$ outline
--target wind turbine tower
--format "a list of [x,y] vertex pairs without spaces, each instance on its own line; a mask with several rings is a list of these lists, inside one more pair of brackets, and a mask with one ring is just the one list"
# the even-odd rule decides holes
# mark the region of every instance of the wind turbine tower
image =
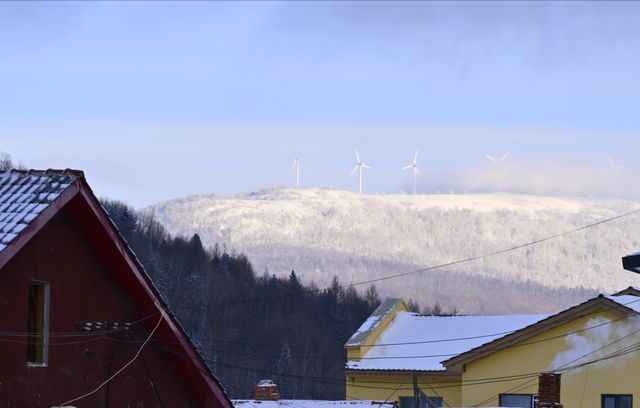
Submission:
[[[485,155],[485,157],[493,162],[499,167],[502,162],[509,156],[509,152],[508,152],[503,155],[503,156],[498,159],[497,159],[492,156],[488,154]],[[501,190],[501,187],[499,182],[498,184],[498,192],[502,191]]]
[[413,194],[416,194],[416,181],[417,175],[421,175],[417,167],[417,159],[418,151],[416,150],[414,157],[413,163],[409,165],[402,168],[403,169],[401,170],[412,169],[413,179]]
[[359,156],[357,149],[356,148],[355,152],[357,160],[357,163],[353,170],[352,169],[351,175],[353,175],[357,170],[359,173],[359,193],[362,194],[362,180],[363,168],[368,168],[370,169],[371,167],[363,163],[362,162]]
[[296,179],[296,188],[300,188],[300,159],[298,155],[294,152],[294,159],[292,167],[293,170],[295,167]]

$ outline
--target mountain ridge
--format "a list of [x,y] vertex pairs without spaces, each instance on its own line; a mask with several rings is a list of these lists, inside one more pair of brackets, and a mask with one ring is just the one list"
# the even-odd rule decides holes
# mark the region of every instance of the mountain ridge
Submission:
[[[412,271],[493,252],[573,229],[640,208],[640,203],[608,198],[556,197],[502,193],[468,194],[359,194],[336,190],[279,188],[229,196],[203,194],[162,202],[148,208],[173,234],[184,235],[199,234],[204,244],[210,246],[217,244],[245,253],[258,271],[283,276],[293,270],[303,279],[325,286],[334,274],[344,282],[360,282]],[[638,251],[640,241],[634,233],[640,225],[639,217],[628,217],[563,237],[506,253],[450,267],[379,282],[378,289],[381,294],[414,298],[422,304],[440,303],[467,312],[546,312],[599,291],[613,291],[640,283],[639,277],[621,269],[620,258],[628,253]],[[496,294],[515,284],[535,287],[526,303],[509,301],[513,306],[497,307],[483,297],[483,290],[493,286]],[[475,299],[456,303],[454,294],[460,285]],[[547,309],[541,311],[538,299],[544,295],[549,301]],[[449,286],[444,278],[448,273],[452,278]],[[438,288],[430,286],[429,281],[438,282]]]

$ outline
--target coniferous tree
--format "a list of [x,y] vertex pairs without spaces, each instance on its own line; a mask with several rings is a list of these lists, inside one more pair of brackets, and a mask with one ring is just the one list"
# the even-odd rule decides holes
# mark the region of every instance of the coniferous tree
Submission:
[[272,378],[279,384],[283,398],[345,399],[343,366],[347,358],[343,345],[350,336],[378,305],[380,300],[374,285],[368,288],[363,296],[353,287],[344,287],[336,276],[326,290],[319,290],[315,285],[305,286],[293,270],[287,278],[279,278],[266,272],[257,277],[246,256],[228,251],[218,246],[208,249],[204,248],[198,235],[187,238],[171,237],[151,213],[139,214],[122,202],[104,199],[103,204],[171,308],[187,331],[209,365],[232,397],[239,398],[251,397],[254,386],[260,378]]

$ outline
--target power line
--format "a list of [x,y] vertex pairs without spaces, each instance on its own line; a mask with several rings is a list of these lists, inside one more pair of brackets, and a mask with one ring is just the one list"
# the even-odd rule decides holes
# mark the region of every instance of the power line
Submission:
[[[216,360],[203,359],[208,363],[227,368],[248,372],[258,373],[287,378],[324,384],[346,386],[346,377],[337,378],[290,374],[284,373],[278,373],[270,370],[257,368],[247,367],[224,363]],[[459,384],[450,385],[451,381],[434,381],[430,384],[445,384],[434,387],[438,389],[457,387],[464,385],[478,385],[492,383],[497,383],[535,376],[539,375],[539,371],[534,373],[519,374],[502,377],[496,377],[482,378],[464,381],[460,381]],[[413,388],[386,387],[351,384],[350,387],[383,390],[412,390]],[[163,344],[151,343],[150,346],[169,353],[174,354],[181,358],[189,358],[185,353],[166,348]],[[377,380],[370,383],[380,384]]]
[[[516,344],[508,347],[518,347],[552,340],[574,334],[580,333],[620,321],[627,318],[639,314],[633,313],[616,319],[591,326],[581,329],[548,338],[541,339],[527,343]],[[278,358],[274,355],[259,355],[247,353],[242,353],[203,348],[198,348],[199,351],[212,351],[221,354],[237,355],[253,357]],[[132,341],[101,336],[92,339],[74,342],[60,343],[54,343],[54,345],[76,344],[103,339],[111,341],[138,343],[141,341],[135,340]],[[460,353],[455,354],[426,355],[418,356],[406,356],[386,357],[386,359],[415,358],[440,357],[446,357],[461,354]],[[314,358],[333,359],[329,356],[294,356],[290,358],[299,358],[312,359]],[[502,380],[513,380],[515,376],[510,376],[499,379]],[[4,340],[23,344],[27,342],[11,340]],[[640,301],[640,299],[635,300],[624,304],[625,306],[635,302]],[[590,352],[578,358],[579,359],[594,353]],[[444,341],[456,340],[454,339],[440,339]],[[388,343],[391,345],[396,345],[400,343]],[[603,348],[615,343],[607,344]],[[163,344],[170,344],[165,341]],[[379,359],[377,358],[368,358],[371,359]],[[618,341],[623,340],[618,338]],[[343,356],[338,359],[343,359]],[[368,359],[366,357],[362,359]]]
[[[505,392],[524,389],[528,387],[534,383],[536,379],[542,372],[534,372],[536,373],[519,374],[508,376],[483,379],[476,379],[468,381],[464,381],[451,385],[445,385],[433,387],[433,389],[455,388],[460,387],[505,382],[530,378],[524,383],[513,387]],[[324,377],[317,377],[297,375],[282,373],[277,373],[270,370],[246,367],[223,363],[216,361],[215,364],[226,368],[255,373],[267,374],[282,378],[287,378],[312,382],[320,384],[339,385],[346,386],[346,379],[342,380]],[[585,366],[632,353],[640,349],[640,342],[633,345],[612,353],[601,358],[596,359],[577,365],[565,368],[564,371],[568,372]],[[350,387],[383,390],[392,390],[392,396],[399,391],[410,391],[414,388],[401,388],[406,382],[405,382],[394,388],[389,387],[371,386],[350,384]],[[170,350],[164,350],[181,356],[186,359],[186,354]],[[587,355],[594,353],[603,348],[600,348],[577,358],[579,359],[583,358]],[[614,344],[623,339],[621,338],[607,344],[605,347]],[[475,405],[480,405],[495,399],[498,397],[493,397],[483,402]],[[215,363],[209,360],[204,360],[210,363]]]
[[[635,311],[620,317],[577,330],[567,332],[553,336],[512,345],[508,347],[521,347],[550,341],[570,335],[584,332],[608,325],[639,315],[640,313]],[[522,329],[496,333],[487,335],[462,337],[420,341],[407,342],[377,343],[365,346],[370,347],[388,347],[408,345],[441,343],[500,336],[512,334]],[[406,356],[378,357],[362,357],[357,360],[384,360],[451,357],[462,353],[452,353],[450,354],[416,355]],[[192,340],[208,341],[257,347],[282,347],[283,343],[279,344],[265,343],[253,343],[238,341],[230,341],[205,338],[192,337]],[[210,351],[225,354],[254,357],[275,357],[275,355],[264,355],[223,350],[214,348],[198,347],[202,351]],[[292,348],[321,349],[336,349],[345,350],[340,346],[327,346],[287,344],[287,347]],[[302,356],[293,354],[290,358],[299,359],[343,359],[343,357],[335,357],[319,355],[308,355]],[[640,298],[620,305],[625,307],[634,303],[640,302]],[[539,324],[538,327],[543,329],[552,325],[552,322]]]
[[163,319],[165,315],[164,309],[162,309],[160,318],[144,342],[140,347],[137,352],[133,357],[133,358],[101,384],[97,386],[94,390],[80,396],[76,397],[58,405],[60,406],[64,406],[84,398],[93,394],[103,387],[135,361],[158,328]]
[[[121,332],[126,326],[131,327],[160,314],[161,313],[157,312],[127,323],[126,325],[122,324],[120,328],[115,328],[102,330],[98,330],[79,332],[70,332],[66,331],[62,332],[50,332],[46,335],[49,337],[82,337],[86,336],[88,337],[107,334]],[[0,331],[0,337],[38,337],[42,335],[31,332],[8,331]]]
[[[502,249],[475,256],[465,258],[432,266],[411,271],[398,273],[367,280],[340,285],[337,287],[344,288],[355,286],[359,286],[407,276],[470,262],[532,246],[548,241],[559,238],[623,218],[636,214],[640,212],[640,208],[631,211],[573,229]],[[320,289],[311,289],[272,296],[250,299],[228,301],[210,305],[208,307],[215,306],[215,307],[238,304],[249,303],[264,302],[270,299],[284,298],[324,292],[330,290],[331,287]],[[201,305],[199,306],[186,306],[172,309],[176,310],[199,308],[205,307]]]
[[[606,344],[598,348],[580,356],[562,365],[553,371],[569,372],[603,360],[603,359],[594,360],[580,365],[568,366],[571,364],[580,360],[585,357],[592,355],[608,347],[632,336],[640,332],[640,328],[628,334]],[[485,404],[494,400],[499,399],[499,395],[483,401],[474,405],[475,406],[479,406]],[[637,347],[630,352],[637,351],[640,347],[640,342],[629,347]],[[617,352],[611,353],[607,359],[611,358],[619,356],[614,354],[620,353],[620,349]],[[502,393],[514,392],[514,389],[510,389]],[[627,347],[621,350],[630,349]],[[529,387],[528,383],[524,388]],[[594,326],[595,327],[599,327],[602,325]],[[522,387],[518,390],[524,389]]]

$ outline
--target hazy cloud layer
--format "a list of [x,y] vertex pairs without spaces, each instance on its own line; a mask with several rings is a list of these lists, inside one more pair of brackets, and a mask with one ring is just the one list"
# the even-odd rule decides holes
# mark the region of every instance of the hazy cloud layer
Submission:
[[493,163],[459,172],[453,172],[449,175],[445,175],[446,180],[426,180],[422,185],[423,191],[488,192],[505,192],[541,195],[586,196],[618,198],[634,200],[640,200],[640,189],[636,187],[640,176],[640,172],[631,170],[614,168],[606,165],[604,160],[600,166],[572,162],[530,161],[510,163],[506,161],[498,165]]

